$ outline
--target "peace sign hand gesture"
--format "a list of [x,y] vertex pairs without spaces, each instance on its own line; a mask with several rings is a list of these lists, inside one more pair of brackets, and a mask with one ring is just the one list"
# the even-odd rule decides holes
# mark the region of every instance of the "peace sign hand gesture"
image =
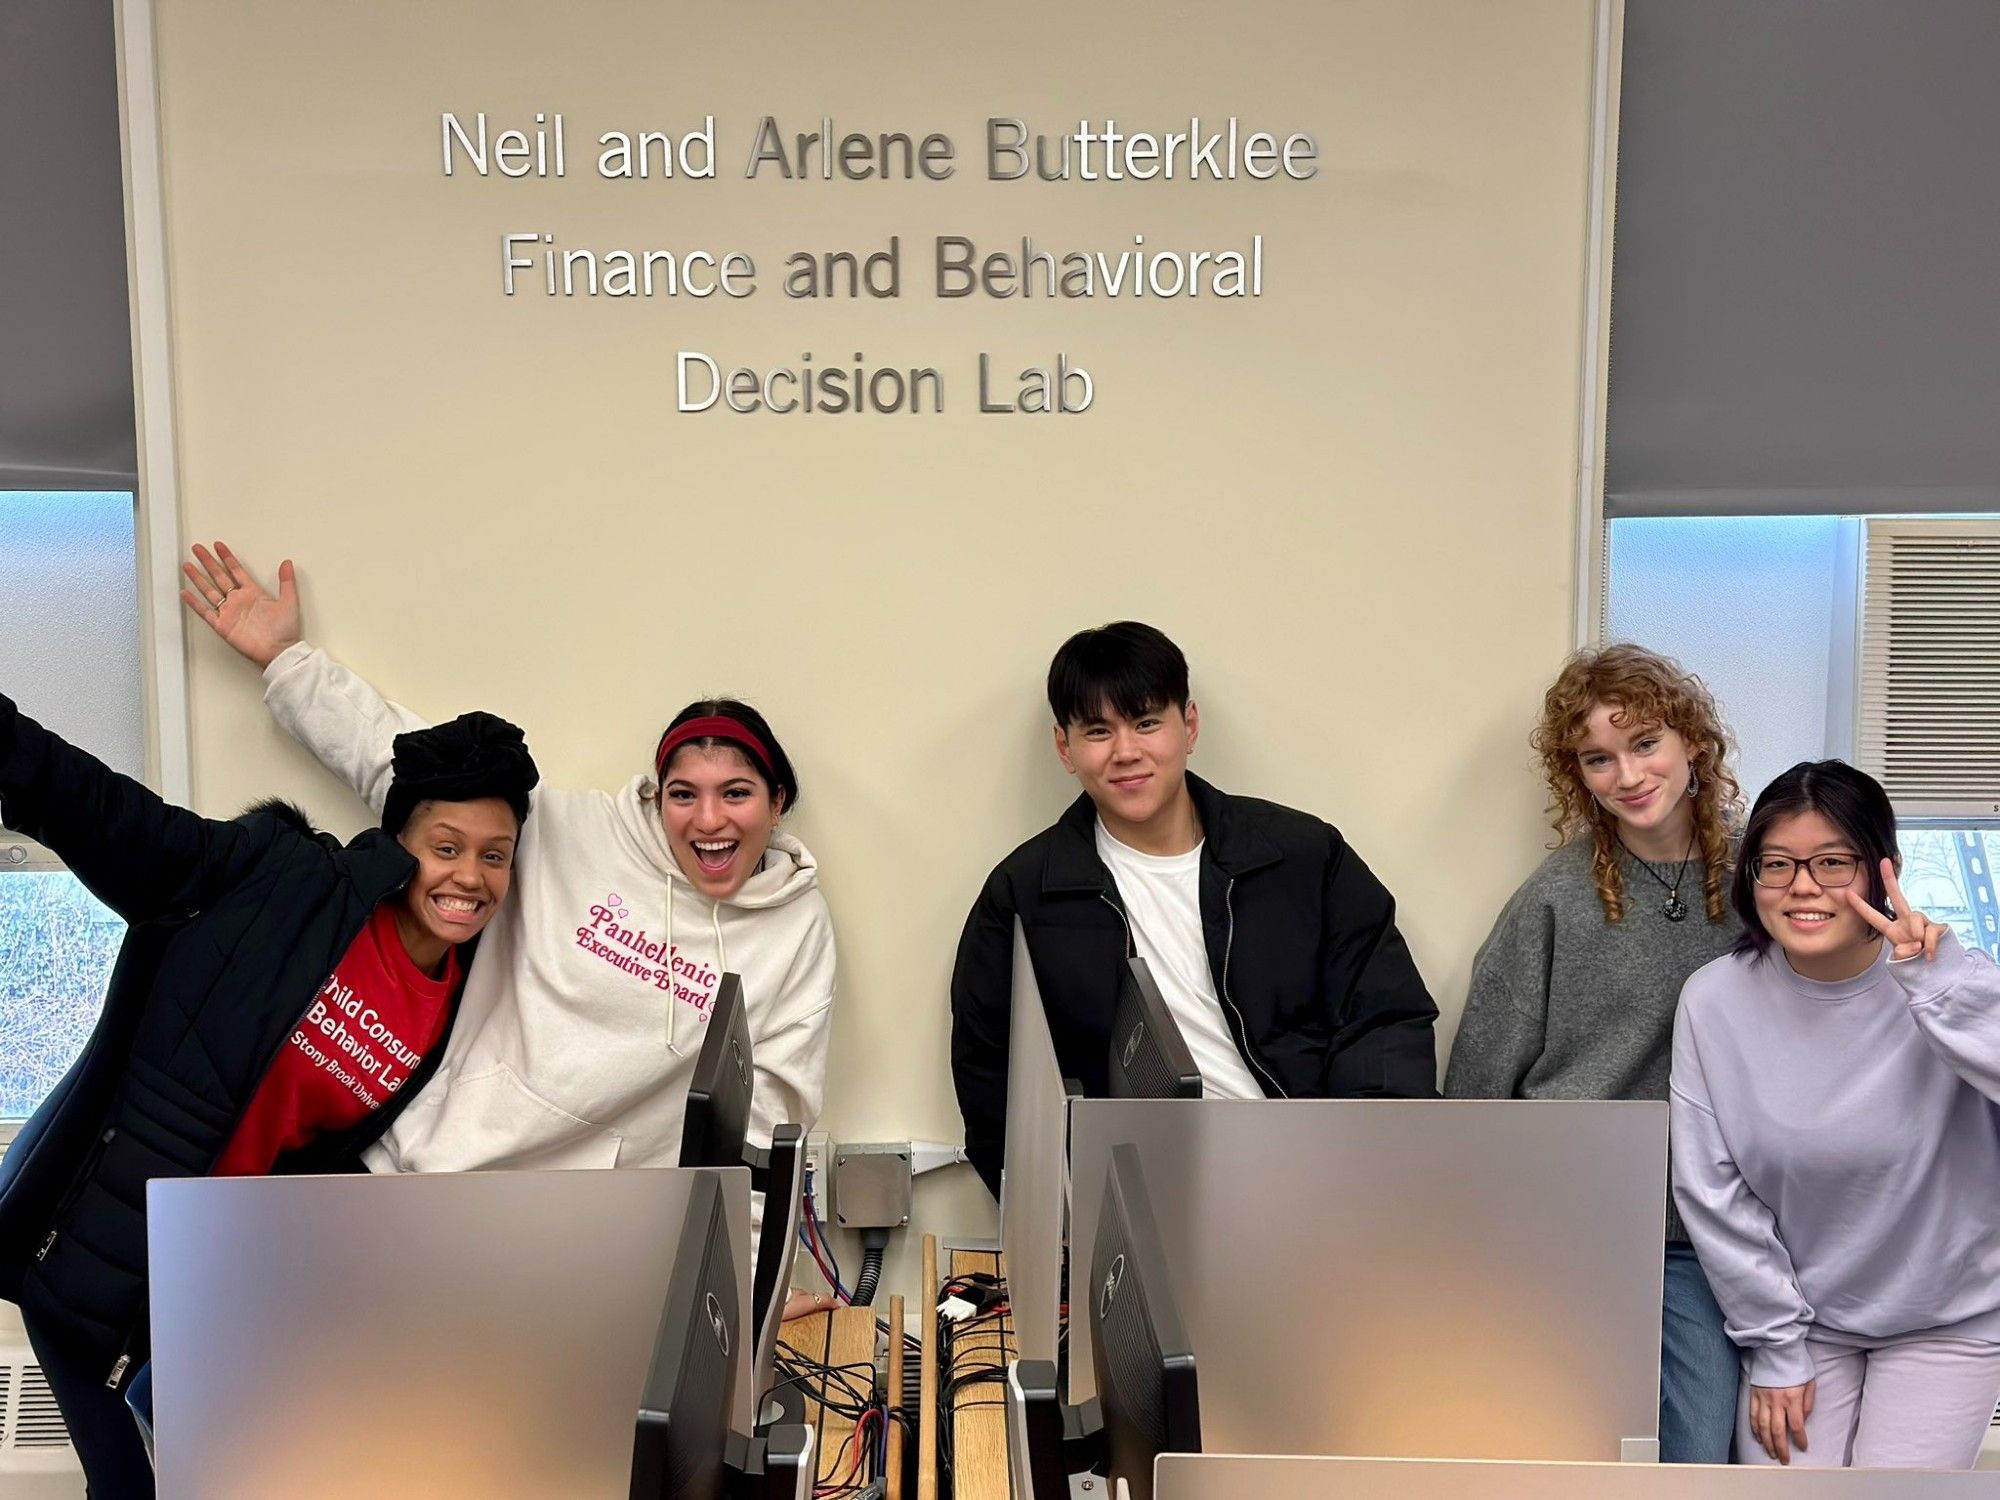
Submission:
[[1921,953],[1926,961],[1934,961],[1940,939],[1948,929],[1945,925],[1931,921],[1911,904],[1899,886],[1893,861],[1884,857],[1880,866],[1884,890],[1896,914],[1893,918],[1883,916],[1860,892],[1859,881],[1842,889],[1841,894],[1855,911],[1891,945],[1891,960],[1910,959]]

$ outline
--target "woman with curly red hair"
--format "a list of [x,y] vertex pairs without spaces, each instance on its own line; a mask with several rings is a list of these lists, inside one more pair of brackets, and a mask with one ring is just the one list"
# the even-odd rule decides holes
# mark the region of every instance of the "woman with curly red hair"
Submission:
[[[1445,1094],[1457,1098],[1666,1100],[1677,997],[1689,974],[1728,951],[1739,929],[1726,899],[1741,795],[1729,765],[1731,740],[1707,687],[1672,660],[1632,644],[1615,644],[1574,654],[1548,691],[1531,742],[1541,758],[1557,845],[1508,902],[1476,958],[1470,990],[1446,1076]],[[1734,1425],[1738,1359],[1684,1227],[1669,1203],[1666,1224],[1660,1435],[1663,1462],[1727,1462]]]

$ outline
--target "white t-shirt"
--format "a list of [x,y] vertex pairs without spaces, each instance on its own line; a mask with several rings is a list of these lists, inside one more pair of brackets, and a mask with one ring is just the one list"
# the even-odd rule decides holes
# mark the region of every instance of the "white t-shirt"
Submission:
[[1137,954],[1144,959],[1186,1041],[1203,1081],[1205,1098],[1260,1099],[1265,1096],[1236,1045],[1221,1009],[1205,946],[1199,903],[1200,844],[1183,855],[1155,856],[1119,843],[1100,818],[1095,833],[1097,852],[1111,872],[1128,917]]

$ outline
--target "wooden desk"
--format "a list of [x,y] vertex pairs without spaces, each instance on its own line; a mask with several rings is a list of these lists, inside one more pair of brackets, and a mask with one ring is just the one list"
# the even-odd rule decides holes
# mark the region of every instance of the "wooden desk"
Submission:
[[[785,1322],[780,1331],[780,1342],[808,1358],[836,1366],[846,1365],[867,1366],[851,1372],[859,1386],[872,1387],[877,1308],[871,1307],[842,1307]],[[815,1429],[816,1483],[829,1485],[844,1478],[852,1464],[853,1448],[847,1443],[855,1425],[853,1418],[826,1409],[817,1402],[815,1384],[805,1386],[805,1421]]]
[[[960,1390],[953,1399],[952,1423],[955,1483],[954,1500],[1008,1500],[1009,1486],[1004,1385],[982,1384]],[[968,1359],[1004,1364],[1018,1356],[1010,1312],[979,1324],[955,1339],[955,1352],[961,1365]],[[1001,1260],[998,1251],[951,1250],[948,1275],[960,1277],[974,1273],[1001,1274]]]

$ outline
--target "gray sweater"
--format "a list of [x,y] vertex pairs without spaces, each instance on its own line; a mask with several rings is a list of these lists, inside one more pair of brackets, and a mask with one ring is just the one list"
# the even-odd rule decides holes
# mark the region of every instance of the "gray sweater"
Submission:
[[[1680,894],[1691,910],[1682,923],[1669,922],[1661,911],[1666,894],[1631,857],[1625,859],[1626,913],[1618,925],[1608,922],[1591,876],[1591,843],[1586,837],[1552,852],[1507,903],[1475,960],[1470,990],[1447,1070],[1444,1092],[1449,1098],[1666,1100],[1676,1002],[1686,977],[1726,951],[1738,930],[1732,916],[1719,923],[1706,920],[1698,865],[1690,865]],[[1689,1238],[1670,1199],[1664,1229],[1668,1241]]]
[[1935,960],[1888,961],[1886,948],[1862,976],[1838,984],[1798,977],[1778,948],[1762,959],[1726,958],[1701,969],[1685,986],[1675,1040],[1671,1108],[1676,1196],[1732,1339],[1747,1349],[1752,1384],[1795,1387],[1815,1375],[1806,1337],[1869,1348],[1913,1336],[2000,1339],[2000,965],[1944,936]]

